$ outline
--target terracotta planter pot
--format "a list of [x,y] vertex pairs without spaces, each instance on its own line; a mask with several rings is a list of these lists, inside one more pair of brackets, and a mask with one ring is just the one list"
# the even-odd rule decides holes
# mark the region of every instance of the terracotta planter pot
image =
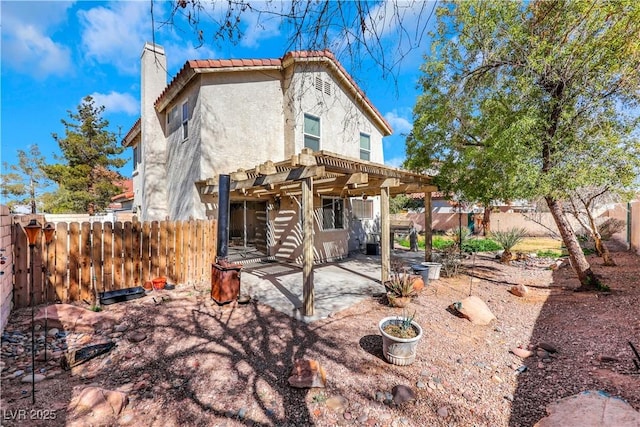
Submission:
[[398,307],[402,308],[407,307],[411,300],[411,297],[403,297],[397,296],[390,292],[387,293],[387,298],[389,302],[390,305],[394,307]]
[[152,285],[154,290],[161,290],[165,288],[166,282],[166,278],[164,277],[153,278]]
[[143,284],[143,288],[148,291],[153,289],[153,282],[151,281],[145,281]]

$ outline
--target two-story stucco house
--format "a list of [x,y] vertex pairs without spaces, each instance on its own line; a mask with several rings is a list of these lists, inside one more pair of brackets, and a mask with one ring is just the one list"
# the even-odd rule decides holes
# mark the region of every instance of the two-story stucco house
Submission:
[[[330,153],[364,164],[382,165],[383,161],[382,138],[393,133],[390,126],[332,54],[327,51],[307,51],[289,52],[283,58],[242,60],[189,60],[167,85],[165,52],[161,46],[146,43],[141,56],[141,117],[124,138],[123,144],[134,149],[134,206],[140,220],[215,218],[215,197],[209,197],[203,186],[217,176],[254,168],[258,165],[290,159],[302,152]],[[270,255],[293,260],[300,259],[300,201],[295,192],[286,190],[285,185],[269,184],[259,190],[237,192],[231,197],[230,245],[250,246]],[[318,186],[313,196],[315,245],[314,256],[317,261],[347,256],[349,250],[364,246],[368,231],[375,231],[379,208],[375,192],[358,192],[358,182],[366,182],[368,174],[362,172],[357,179],[350,178],[324,194]],[[324,172],[326,180],[335,179],[337,175]]]

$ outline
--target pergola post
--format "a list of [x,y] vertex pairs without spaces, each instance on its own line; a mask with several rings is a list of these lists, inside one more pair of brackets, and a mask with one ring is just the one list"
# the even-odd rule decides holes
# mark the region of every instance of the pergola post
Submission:
[[381,270],[381,280],[383,284],[390,279],[390,261],[391,241],[389,213],[389,187],[381,187],[380,207],[381,211]]
[[425,228],[424,232],[425,240],[425,261],[429,262],[432,261],[432,220],[432,205],[431,192],[425,190],[424,195],[424,220]]
[[313,178],[309,177],[302,180],[301,184],[302,190],[302,204],[303,226],[303,294],[304,316],[312,316],[314,313],[314,295],[313,272],[313,261],[314,257],[313,252],[314,244],[313,221]]

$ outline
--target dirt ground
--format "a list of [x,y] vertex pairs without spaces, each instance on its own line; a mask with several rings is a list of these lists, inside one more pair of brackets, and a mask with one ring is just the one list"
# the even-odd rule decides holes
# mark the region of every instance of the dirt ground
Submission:
[[[640,257],[627,252],[613,252],[618,267],[604,267],[597,257],[589,256],[592,267],[612,290],[606,293],[575,293],[578,283],[570,267],[550,268],[554,260],[530,259],[503,266],[491,254],[477,255],[465,261],[465,275],[430,282],[409,308],[425,331],[415,363],[404,367],[391,365],[384,360],[378,321],[402,310],[388,307],[382,295],[310,324],[300,322],[259,303],[219,306],[210,300],[208,290],[179,285],[175,290],[158,292],[138,300],[106,306],[103,314],[113,320],[112,326],[91,332],[60,331],[65,336],[52,338],[56,360],[38,361],[35,368],[47,378],[36,384],[36,405],[31,405],[31,384],[21,383],[22,376],[30,376],[30,310],[15,310],[2,338],[2,425],[88,426],[93,425],[170,426],[531,426],[544,416],[547,403],[587,390],[601,390],[622,398],[640,410],[640,371],[636,368],[631,343],[640,350]],[[129,402],[121,413],[106,418],[72,408],[71,400],[89,385],[125,392]],[[299,389],[289,387],[287,380],[295,359],[316,359],[327,371],[327,388]],[[447,307],[471,294],[482,298],[497,318],[491,325],[481,327],[451,313]],[[58,367],[61,350],[107,341],[117,342],[114,349],[66,372]],[[388,401],[396,385],[406,385],[415,393],[411,401],[397,405]],[[528,286],[530,293],[521,299],[508,291],[517,283]],[[510,351],[517,347],[534,350],[532,356],[522,360]],[[558,352],[541,354],[536,348],[540,343]]]

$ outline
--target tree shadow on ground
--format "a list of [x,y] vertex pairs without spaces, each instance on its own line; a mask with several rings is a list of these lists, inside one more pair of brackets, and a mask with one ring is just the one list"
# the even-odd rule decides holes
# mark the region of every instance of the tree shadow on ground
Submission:
[[595,256],[588,257],[592,268],[612,290],[611,294],[574,292],[579,283],[571,267],[564,267],[553,272],[553,282],[550,294],[542,307],[528,344],[534,348],[541,343],[549,344],[559,351],[549,357],[540,357],[536,353],[522,362],[528,369],[519,374],[509,425],[515,427],[532,425],[547,415],[545,408],[552,402],[588,390],[601,390],[625,400],[640,410],[640,376],[633,364],[633,353],[627,342],[634,339],[639,345],[640,312],[637,308],[640,301],[640,256],[627,252],[612,252],[620,268],[603,266],[601,259]]

